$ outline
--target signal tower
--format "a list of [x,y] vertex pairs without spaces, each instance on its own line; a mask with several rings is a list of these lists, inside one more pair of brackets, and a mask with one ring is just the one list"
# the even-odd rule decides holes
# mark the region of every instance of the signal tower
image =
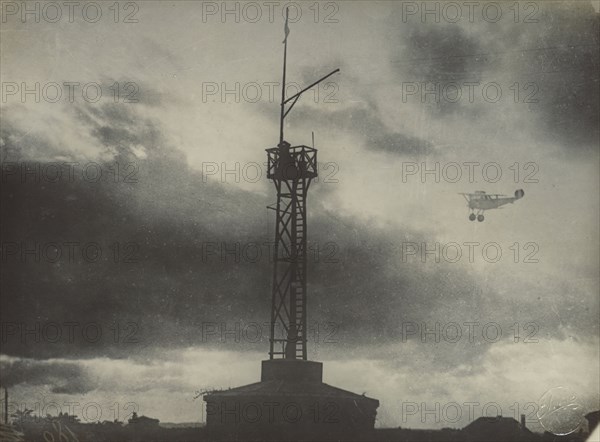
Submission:
[[317,177],[317,149],[303,145],[291,146],[284,138],[284,120],[303,93],[339,71],[335,70],[290,97],[285,98],[288,27],[288,10],[286,16],[282,81],[279,143],[277,147],[266,149],[268,162],[267,177],[272,180],[276,188],[277,200],[275,207],[268,207],[276,212],[274,258],[272,281],[272,294],[269,359],[298,359],[307,360],[307,271],[306,267],[307,235],[307,222],[306,203],[308,191],[312,179]]
[[[304,92],[340,70],[335,70],[291,97],[285,98],[288,16],[286,9],[285,40],[279,142],[277,146],[266,150],[268,159],[268,178],[273,180],[277,195],[276,205],[270,208],[276,212],[275,251],[272,281],[272,299],[269,359],[262,361],[260,382],[205,394],[207,435],[215,440],[280,441],[309,440],[330,441],[349,440],[366,441],[373,440],[373,432],[379,400],[331,386],[323,382],[323,363],[307,359],[307,283],[306,261],[307,239],[306,199],[310,183],[317,175],[317,149],[303,145],[292,146],[283,138],[284,119]],[[289,415],[290,407],[294,408],[293,417]]]

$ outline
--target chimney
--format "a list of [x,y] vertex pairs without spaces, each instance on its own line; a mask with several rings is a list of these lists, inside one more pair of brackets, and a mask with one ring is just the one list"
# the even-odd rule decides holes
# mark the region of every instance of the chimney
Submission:
[[525,414],[521,414],[521,427],[522,429],[526,429],[526,416]]

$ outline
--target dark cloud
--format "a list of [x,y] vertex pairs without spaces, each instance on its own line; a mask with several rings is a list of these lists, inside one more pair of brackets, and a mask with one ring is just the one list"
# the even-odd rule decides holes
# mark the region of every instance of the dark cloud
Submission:
[[[496,24],[488,24],[475,31],[459,24],[409,22],[398,28],[396,36],[399,44],[392,46],[392,62],[398,74],[398,82],[413,82],[421,84],[419,91],[429,84],[429,89],[436,85],[441,92],[452,83],[462,85],[466,82],[485,84],[493,82],[500,84],[504,96],[527,106],[530,120],[538,125],[542,137],[552,140],[559,140],[567,149],[578,148],[596,149],[600,141],[599,80],[600,54],[598,42],[600,18],[589,2],[545,2],[536,4],[535,10],[528,9],[530,22],[525,22],[524,16],[516,23],[512,20],[502,20]],[[461,114],[472,118],[486,120],[497,111],[497,106],[489,103],[471,103],[465,99],[467,90],[463,90],[463,98],[454,103],[453,89],[448,88],[448,100],[439,91],[440,101],[435,103],[430,96],[423,98],[431,115]],[[401,14],[399,9],[390,16],[390,23],[400,23]],[[493,39],[482,34],[487,30],[497,36]]]
[[[264,201],[256,196],[204,181],[201,174],[189,170],[181,154],[166,147],[154,125],[141,121],[134,127],[128,114],[108,108],[96,112],[103,122],[85,127],[115,154],[114,160],[101,165],[105,172],[111,167],[133,165],[135,183],[110,178],[96,183],[87,182],[79,176],[71,182],[65,179],[55,183],[29,181],[22,183],[18,178],[5,176],[1,194],[3,210],[12,215],[4,218],[1,226],[4,252],[8,244],[43,247],[56,242],[66,255],[66,243],[77,242],[76,257],[72,263],[66,257],[54,264],[34,258],[25,263],[5,256],[2,271],[2,320],[32,326],[50,321],[101,324],[106,334],[111,323],[133,321],[139,324],[146,344],[159,341],[157,334],[176,342],[179,338],[178,326],[165,332],[165,323],[194,324],[198,321],[216,320],[232,313],[253,312],[266,290],[267,277],[259,277],[271,267],[264,261],[259,266],[248,263],[223,266],[218,257],[208,263],[203,259],[202,244],[210,243],[214,245],[244,243],[264,230]],[[62,341],[54,345],[39,345],[33,353],[23,348],[27,354],[42,356],[61,354],[73,348],[92,354],[99,350],[79,340],[79,345]],[[81,246],[95,242],[104,254],[96,263],[82,259]],[[146,159],[138,159],[125,147],[131,143],[144,145],[148,154]],[[20,353],[21,344],[17,338],[2,346],[5,353]],[[13,145],[14,134],[3,132],[7,152],[19,151],[18,146]],[[135,262],[115,263],[115,244],[121,245],[119,262],[128,257]],[[36,168],[40,164],[30,160],[27,167]],[[14,155],[9,159],[14,162],[20,156]]]
[[[204,179],[200,173],[189,169],[182,155],[165,143],[155,122],[139,120],[128,112],[107,107],[95,110],[95,119],[88,119],[83,108],[80,124],[106,146],[121,164],[135,163],[137,183],[116,182],[112,179],[91,183],[79,179],[54,183],[29,181],[25,183],[6,175],[1,194],[4,217],[1,229],[5,254],[9,243],[31,248],[34,242],[47,250],[48,243],[58,243],[66,256],[66,243],[79,242],[75,262],[36,262],[30,256],[24,264],[17,255],[5,256],[2,268],[2,323],[19,327],[16,332],[3,329],[2,353],[40,358],[55,357],[127,356],[160,346],[219,345],[223,343],[203,340],[201,324],[208,322],[234,327],[233,323],[264,322],[269,318],[271,270],[267,246],[262,248],[262,258],[253,263],[240,252],[246,244],[264,244],[272,240],[272,232],[265,223],[265,207],[271,199]],[[323,202],[336,196],[315,185],[309,219],[313,254],[309,259],[311,321],[337,323],[339,348],[349,349],[373,343],[398,342],[404,322],[472,321],[505,318],[529,320],[540,317],[550,336],[560,336],[560,324],[549,305],[539,305],[535,290],[517,303],[502,301],[495,292],[486,292],[458,266],[439,264],[435,273],[402,259],[402,242],[435,242],[415,232],[388,230],[332,213]],[[561,313],[561,321],[594,324],[592,308],[582,312],[574,293],[563,301],[569,310]],[[81,245],[96,242],[104,252],[100,260],[91,263],[81,258]],[[64,336],[53,344],[46,341],[43,331],[48,322],[60,323]],[[7,133],[10,129],[2,129],[7,151],[16,152],[20,147],[10,140],[25,140],[24,134]],[[99,324],[103,334],[97,341],[82,333],[87,324]],[[22,327],[42,329],[41,343],[21,334]],[[148,157],[139,159],[126,147],[131,143],[145,146]],[[265,340],[255,344],[227,342],[238,349],[264,350]],[[470,346],[461,357],[480,358],[480,349]],[[65,324],[76,321],[75,338],[69,341]],[[120,262],[114,263],[114,243],[120,243]],[[115,343],[114,323],[124,328]],[[364,115],[349,124],[366,124]],[[226,250],[234,250],[238,243],[237,259]],[[131,332],[135,343],[123,342]],[[122,262],[127,253],[136,262]],[[443,365],[454,357],[449,352]],[[206,246],[217,254],[208,256]],[[114,161],[102,165],[106,170]]]
[[364,142],[364,147],[371,150],[382,151],[398,155],[425,156],[435,154],[435,148],[431,141],[406,134],[399,131],[390,130],[382,123],[378,110],[373,103],[337,111],[321,111],[299,107],[294,109],[294,117],[312,126],[320,127],[326,125],[340,132],[351,133],[360,137]]
[[[476,118],[480,110],[478,105],[472,103],[467,97],[469,91],[465,83],[478,83],[482,81],[483,74],[489,67],[489,57],[484,53],[490,49],[485,47],[476,33],[468,33],[460,26],[449,24],[425,23],[409,22],[398,28],[396,35],[399,43],[392,48],[391,63],[395,71],[398,84],[402,85],[402,99],[409,102],[422,102],[431,114],[441,116],[458,113],[464,114],[472,118]],[[389,19],[391,24],[401,22],[400,9],[395,9]],[[427,94],[426,90],[435,92]],[[416,93],[412,92],[416,87]]]
[[400,58],[391,61],[403,75],[404,80],[413,81],[438,82],[442,81],[453,81],[467,77],[473,78],[479,71],[476,67],[479,59],[478,54],[482,54],[483,46],[477,42],[476,36],[466,34],[461,27],[432,25],[427,26],[419,25],[408,25],[403,32],[403,38],[407,40]]
[[600,54],[598,37],[600,28],[600,14],[594,12],[591,5],[583,2],[569,2],[557,4],[550,3],[544,8],[539,27],[536,26],[538,46],[552,48],[530,54],[535,59],[534,68],[539,89],[540,103],[534,110],[538,111],[540,119],[549,139],[556,137],[569,149],[581,147],[597,150],[600,144],[600,104],[598,98],[600,94],[599,78],[600,66]]
[[50,393],[63,394],[82,394],[94,390],[97,386],[92,377],[87,373],[86,369],[77,362],[51,360],[51,361],[28,359],[4,359],[0,361],[0,383],[7,388],[22,384],[26,384],[32,386],[43,386],[47,385],[51,386]]

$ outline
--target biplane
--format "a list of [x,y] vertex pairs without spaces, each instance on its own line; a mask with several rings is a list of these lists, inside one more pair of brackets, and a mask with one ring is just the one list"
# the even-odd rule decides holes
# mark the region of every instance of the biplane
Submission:
[[469,218],[470,222],[476,219],[480,222],[484,221],[484,217],[483,213],[487,210],[495,209],[506,204],[511,203],[524,197],[524,193],[523,189],[515,190],[514,197],[510,197],[500,194],[488,194],[483,191],[476,191],[473,193],[460,193],[466,199],[470,213]]

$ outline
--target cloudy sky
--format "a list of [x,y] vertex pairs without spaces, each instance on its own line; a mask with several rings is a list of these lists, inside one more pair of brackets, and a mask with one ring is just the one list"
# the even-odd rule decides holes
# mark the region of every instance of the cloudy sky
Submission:
[[[599,107],[598,5],[590,2],[497,3],[498,7],[440,8],[436,17],[434,2],[354,2],[296,3],[288,43],[288,95],[338,67],[342,71],[302,97],[286,121],[286,139],[293,144],[310,144],[313,131],[320,162],[320,180],[311,186],[308,221],[312,255],[309,261],[309,358],[325,362],[325,382],[379,399],[378,425],[423,428],[462,427],[470,421],[467,406],[457,421],[403,412],[408,404],[478,403],[474,417],[481,417],[484,404],[498,404],[505,417],[532,412],[531,405],[552,387],[567,387],[587,410],[599,409],[598,186]],[[269,242],[273,240],[274,187],[264,176],[265,149],[277,144],[284,4],[150,1],[98,5],[72,11],[39,5],[39,12],[23,16],[18,3],[3,4],[1,30],[1,149],[2,171],[1,384],[8,386],[12,401],[29,406],[70,402],[102,404],[102,419],[125,418],[133,402],[140,413],[175,423],[203,420],[199,389],[236,387],[259,379],[260,361],[268,356],[267,327],[270,303]],[[517,188],[525,190],[525,199],[486,214],[485,223],[471,222],[461,192],[483,191],[512,195]],[[440,329],[440,342],[422,329]]]

